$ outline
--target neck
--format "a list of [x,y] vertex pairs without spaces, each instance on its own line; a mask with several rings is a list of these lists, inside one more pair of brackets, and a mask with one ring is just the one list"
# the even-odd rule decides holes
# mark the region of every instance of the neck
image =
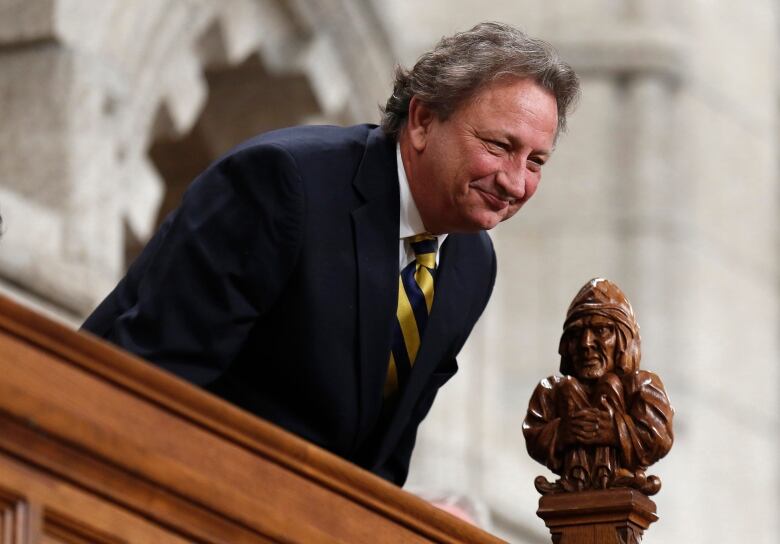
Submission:
[[408,136],[404,130],[402,130],[398,139],[403,168],[409,185],[410,192],[427,232],[434,235],[439,235],[448,232],[435,222],[430,219],[434,215],[429,208],[427,204],[433,200],[426,193],[426,187],[424,181],[424,176],[419,164],[418,158],[419,152],[412,146]]

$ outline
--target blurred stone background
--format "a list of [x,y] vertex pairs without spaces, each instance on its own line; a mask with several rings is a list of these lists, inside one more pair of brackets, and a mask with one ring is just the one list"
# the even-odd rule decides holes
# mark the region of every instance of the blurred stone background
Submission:
[[533,477],[548,472],[526,455],[520,427],[531,391],[538,380],[558,369],[557,344],[566,307],[581,285],[592,276],[607,276],[622,286],[634,305],[643,332],[643,367],[661,375],[677,411],[675,448],[653,470],[665,483],[656,499],[661,519],[646,535],[645,542],[776,542],[780,501],[780,392],[780,123],[780,2],[771,0],[736,3],[725,0],[492,0],[53,0],[0,0],[0,210],[5,224],[0,247],[0,290],[74,326],[106,295],[195,174],[232,145],[253,134],[290,124],[375,122],[389,91],[393,63],[410,64],[440,37],[487,19],[510,22],[555,44],[582,76],[583,96],[532,204],[492,233],[499,255],[499,276],[492,302],[459,360],[461,371],[445,388],[421,430],[408,487],[425,495],[465,495],[475,501],[490,530],[512,542],[549,542],[548,532],[537,517]]

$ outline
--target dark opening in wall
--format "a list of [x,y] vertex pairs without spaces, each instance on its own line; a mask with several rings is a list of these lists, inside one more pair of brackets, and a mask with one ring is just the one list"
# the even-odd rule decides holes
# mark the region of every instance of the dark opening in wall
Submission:
[[[188,133],[180,136],[171,136],[169,131],[159,131],[162,135],[155,138],[149,149],[149,157],[165,182],[165,192],[157,217],[157,228],[171,211],[177,207],[186,188],[208,165],[238,143],[257,134],[278,128],[304,123],[320,115],[321,111],[309,81],[305,75],[297,73],[274,74],[268,71],[259,56],[255,53],[238,65],[208,69],[205,73],[208,89],[208,98],[200,117]],[[142,246],[131,236],[127,236],[126,265],[133,261]],[[167,111],[163,105],[157,113],[156,125],[166,124]]]

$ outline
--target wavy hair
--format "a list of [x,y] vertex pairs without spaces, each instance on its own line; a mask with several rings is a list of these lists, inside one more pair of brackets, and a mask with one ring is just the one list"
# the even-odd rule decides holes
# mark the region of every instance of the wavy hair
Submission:
[[432,50],[422,55],[410,71],[396,66],[393,92],[383,107],[381,125],[386,134],[396,139],[407,120],[411,97],[416,96],[436,113],[441,120],[447,119],[459,105],[473,96],[484,86],[503,78],[531,78],[554,95],[557,104],[558,116],[557,135],[565,131],[567,115],[579,96],[579,80],[573,69],[560,58],[556,50],[548,42],[532,38],[513,26],[495,22],[484,22],[466,31],[441,39]]

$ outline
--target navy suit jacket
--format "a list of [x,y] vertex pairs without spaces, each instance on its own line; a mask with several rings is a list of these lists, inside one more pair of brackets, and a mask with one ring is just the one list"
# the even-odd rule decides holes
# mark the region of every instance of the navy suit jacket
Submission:
[[222,397],[402,486],[405,480],[418,426],[429,410],[439,387],[457,371],[456,356],[490,297],[495,277],[495,256],[487,233],[449,235],[441,249],[434,302],[413,373],[391,410],[383,409],[382,392],[387,370],[397,300],[399,224],[399,202],[395,142],[371,125],[348,127],[302,127],[270,132],[243,143],[213,164],[191,184],[179,208],[170,215],[119,284],[86,321],[82,327]]

